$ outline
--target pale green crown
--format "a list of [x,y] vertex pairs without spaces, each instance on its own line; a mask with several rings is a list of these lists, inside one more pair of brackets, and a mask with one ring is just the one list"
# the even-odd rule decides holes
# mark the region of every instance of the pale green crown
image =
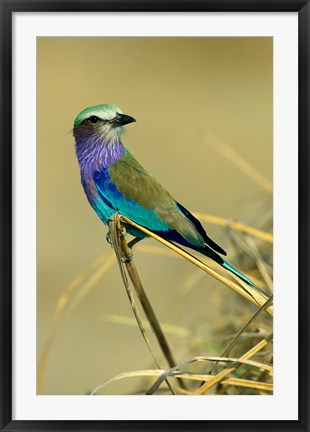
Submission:
[[122,113],[121,109],[117,106],[113,104],[98,104],[100,105],[91,106],[85,109],[79,113],[74,122],[74,126],[76,126],[80,125],[83,121],[91,116],[96,116],[104,120],[110,120],[115,117],[116,113]]

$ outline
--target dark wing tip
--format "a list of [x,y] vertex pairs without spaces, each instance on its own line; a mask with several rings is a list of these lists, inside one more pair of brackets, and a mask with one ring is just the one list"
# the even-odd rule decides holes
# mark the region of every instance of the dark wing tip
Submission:
[[221,254],[226,256],[228,254],[219,246],[210,238],[209,238],[199,220],[194,217],[188,210],[179,203],[177,203],[177,205],[181,211],[194,225],[195,226],[202,237],[206,245],[213,249],[215,251]]
[[225,256],[227,256],[227,254],[225,250],[224,250],[211,239],[206,235],[206,238],[204,239],[207,246],[212,248],[215,251]]

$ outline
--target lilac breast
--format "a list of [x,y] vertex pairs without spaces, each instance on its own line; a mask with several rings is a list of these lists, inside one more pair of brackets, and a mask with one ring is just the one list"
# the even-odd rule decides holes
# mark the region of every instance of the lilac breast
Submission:
[[99,134],[87,135],[81,135],[75,134],[76,144],[76,153],[80,167],[81,181],[88,199],[92,206],[94,207],[99,197],[97,189],[93,180],[93,177],[96,172],[100,172],[111,166],[122,157],[125,151],[125,148],[119,139],[111,141],[105,141]]

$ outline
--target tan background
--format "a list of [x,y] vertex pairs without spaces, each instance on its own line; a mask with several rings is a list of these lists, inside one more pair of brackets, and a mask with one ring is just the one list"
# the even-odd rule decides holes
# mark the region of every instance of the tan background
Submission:
[[[238,218],[259,228],[262,224],[261,210],[271,206],[271,195],[246,176],[204,139],[206,133],[212,133],[240,154],[268,179],[272,180],[272,38],[38,38],[37,137],[38,167],[38,230],[37,353],[39,358],[46,342],[57,299],[71,280],[97,257],[110,249],[104,238],[107,230],[88,204],[81,186],[71,130],[75,116],[87,106],[102,103],[116,103],[126,113],[137,118],[137,124],[128,125],[123,141],[143,165],[162,182],[177,199],[189,209],[229,218]],[[47,360],[42,392],[48,394],[83,394],[105,379],[122,372],[152,367],[152,360],[137,328],[108,322],[103,318],[108,314],[132,316],[118,270],[114,266],[109,273],[61,323]],[[158,316],[164,321],[193,329],[206,339],[204,354],[214,353],[212,344],[220,327],[230,325],[232,315],[237,312],[246,318],[250,312],[248,304],[241,307],[235,301],[235,294],[179,259],[147,255],[137,251],[135,255],[142,279]],[[170,335],[169,339],[177,357],[181,360],[203,353],[196,351],[193,340]],[[178,294],[193,278],[197,282],[178,313],[169,314]],[[136,383],[128,381],[108,386],[105,393],[131,393]],[[207,230],[225,249],[231,250],[222,230],[210,225]]]

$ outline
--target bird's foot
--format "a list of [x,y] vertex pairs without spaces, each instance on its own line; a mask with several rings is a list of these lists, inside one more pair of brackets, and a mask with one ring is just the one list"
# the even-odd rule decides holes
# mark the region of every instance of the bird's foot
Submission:
[[119,232],[119,236],[124,237],[126,236],[127,232],[126,233],[126,229],[123,225],[122,227],[122,231]]
[[109,230],[108,233],[106,235],[106,241],[112,246],[110,247],[114,246],[112,244],[111,234]]
[[123,263],[127,263],[131,261],[133,258],[133,254],[131,254],[125,257],[122,257],[122,261]]
[[128,241],[128,246],[131,250],[133,247],[133,246],[142,240],[142,238],[136,237],[129,242]]

